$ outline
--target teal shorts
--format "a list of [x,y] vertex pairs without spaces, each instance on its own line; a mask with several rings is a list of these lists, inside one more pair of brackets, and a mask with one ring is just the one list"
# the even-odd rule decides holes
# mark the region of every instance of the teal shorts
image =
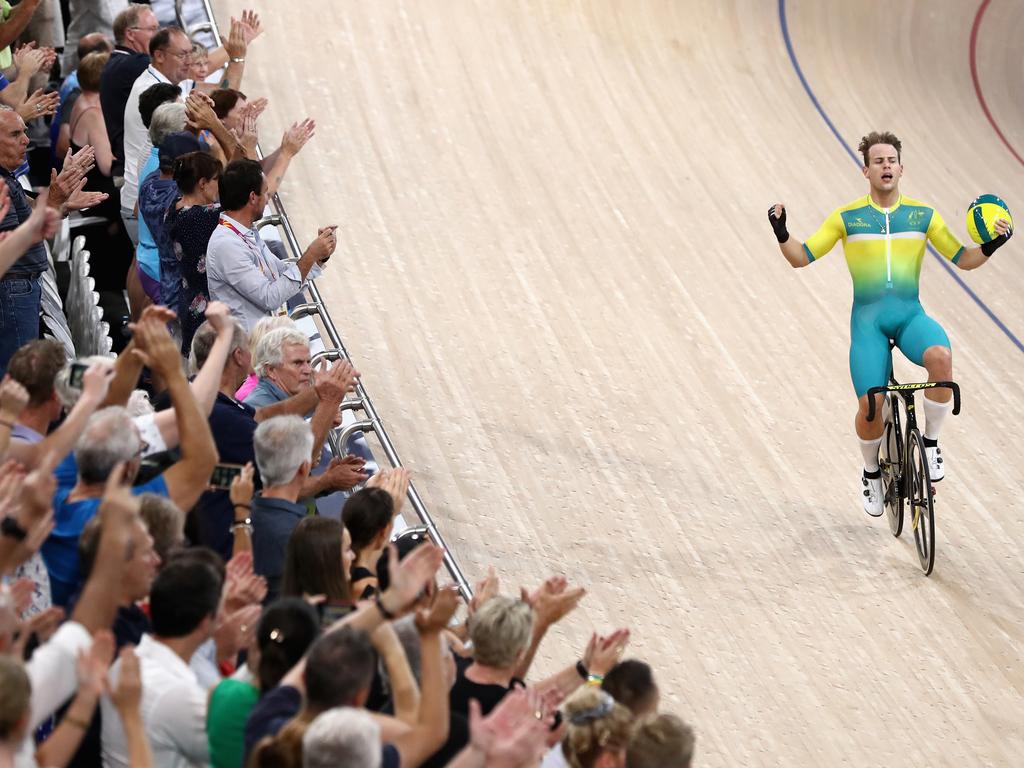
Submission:
[[865,304],[854,303],[851,314],[851,341],[849,358],[851,377],[858,397],[865,395],[871,387],[887,385],[891,372],[890,341],[894,341],[902,353],[915,364],[924,366],[924,352],[931,346],[951,347],[948,338],[942,327],[926,313],[918,300],[890,296]]

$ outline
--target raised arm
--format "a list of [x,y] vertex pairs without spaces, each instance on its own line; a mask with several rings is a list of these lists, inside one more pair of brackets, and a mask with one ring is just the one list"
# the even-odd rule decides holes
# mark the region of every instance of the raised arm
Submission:
[[810,261],[802,243],[795,238],[791,237],[786,226],[787,215],[784,203],[777,203],[769,208],[768,216],[770,224],[777,238],[781,252],[788,262],[795,268],[807,266]]
[[28,26],[36,9],[40,5],[40,0],[24,0],[12,7],[10,15],[0,25],[0,49],[8,47],[17,40]]
[[402,765],[419,765],[437,751],[447,740],[450,724],[448,691],[444,682],[442,654],[440,635],[454,614],[458,604],[458,592],[456,587],[450,586],[435,592],[431,608],[417,612],[416,624],[420,634],[422,659],[421,696],[418,720],[413,727],[389,740],[399,751]]
[[411,726],[415,726],[420,710],[420,692],[412,672],[404,649],[391,623],[384,623],[371,634],[372,645],[383,661],[394,707],[394,718]]
[[274,163],[266,174],[269,195],[276,194],[291,161],[314,135],[316,126],[315,121],[309,118],[293,124],[283,136],[279,150],[275,155]]
[[[0,278],[34,244],[53,237],[59,226],[61,217],[56,210],[47,209],[45,191],[36,199],[44,201],[42,205],[37,205],[29,219],[8,234],[0,243]],[[6,215],[10,205],[8,188],[5,183],[0,190],[0,216]]]
[[[242,59],[246,55],[249,43],[261,34],[263,30],[259,14],[252,10],[244,10],[239,20],[232,18],[228,41],[221,36],[222,46],[208,53],[210,71],[215,71],[229,63],[232,56],[230,49],[231,38],[230,33],[234,32],[237,24],[242,34],[245,47],[241,54]],[[238,87],[230,85],[227,73],[218,85],[219,88]]]
[[113,367],[107,362],[98,361],[89,366],[83,376],[83,389],[81,395],[60,426],[37,444],[13,443],[9,454],[28,467],[33,467],[39,464],[44,456],[52,453],[56,457],[58,462],[64,459],[73,449],[84,431],[89,419],[98,409],[106,396],[108,387],[113,374]]
[[137,350],[133,353],[143,356],[145,363],[158,375],[165,380],[175,413],[180,441],[181,458],[163,474],[170,498],[179,508],[188,512],[206,488],[210,475],[218,457],[206,414],[200,409],[182,369],[179,350],[164,326],[157,326],[148,340],[146,351]]
[[535,617],[531,643],[515,671],[515,677],[525,679],[540,644],[550,628],[578,606],[585,593],[585,589],[581,587],[570,588],[566,579],[560,576],[555,576],[547,579],[537,590],[530,594],[523,590],[523,597],[533,608]]

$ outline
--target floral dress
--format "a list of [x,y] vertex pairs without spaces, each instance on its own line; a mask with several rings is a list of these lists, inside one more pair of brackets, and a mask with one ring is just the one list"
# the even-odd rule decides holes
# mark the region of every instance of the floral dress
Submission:
[[218,224],[221,208],[217,205],[193,205],[178,209],[176,204],[168,208],[166,221],[173,245],[175,257],[179,260],[182,282],[177,311],[182,331],[182,352],[187,356],[190,351],[192,339],[196,331],[205,319],[205,310],[210,299],[206,271],[206,251],[211,236]]

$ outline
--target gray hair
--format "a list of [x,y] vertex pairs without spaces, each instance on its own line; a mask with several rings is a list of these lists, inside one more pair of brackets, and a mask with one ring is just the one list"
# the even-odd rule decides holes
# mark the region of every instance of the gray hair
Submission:
[[303,768],[379,768],[382,761],[380,726],[367,711],[351,707],[339,707],[325,711],[315,718],[305,731],[302,744]]
[[151,118],[149,130],[149,135],[152,145],[158,148],[170,134],[185,130],[186,120],[185,105],[180,102],[163,103],[155,109]]
[[262,378],[267,376],[268,368],[282,364],[284,357],[284,346],[289,345],[295,345],[299,344],[309,347],[309,337],[296,327],[285,326],[271,330],[264,335],[256,344],[253,353],[253,367],[258,376]]
[[94,484],[105,482],[116,464],[134,459],[138,454],[141,447],[141,440],[138,431],[126,409],[120,406],[110,406],[94,413],[88,422],[75,448],[75,455],[79,476],[83,482]]
[[[217,337],[217,332],[208,319],[200,325],[194,334],[190,349],[189,366],[192,373],[196,374],[204,366]],[[228,319],[233,323],[233,331],[231,352],[247,346],[248,340],[244,329],[236,319],[232,317]]]
[[65,365],[57,374],[54,381],[54,388],[62,405],[69,409],[76,404],[83,390],[79,387],[72,387],[70,383],[70,374],[72,363],[84,364],[88,366],[98,362],[113,364],[114,360],[112,357],[95,355],[68,361]]
[[256,463],[265,488],[284,485],[291,482],[303,463],[311,460],[313,445],[313,434],[309,425],[298,415],[285,415],[271,418],[264,421],[257,427],[253,439]]

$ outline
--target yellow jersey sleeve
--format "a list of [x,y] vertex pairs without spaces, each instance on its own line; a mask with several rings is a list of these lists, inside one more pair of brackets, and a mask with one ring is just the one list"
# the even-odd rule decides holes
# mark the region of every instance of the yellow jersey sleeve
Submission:
[[838,208],[829,215],[829,216],[817,231],[804,242],[804,249],[810,263],[826,255],[845,234],[845,227]]
[[933,214],[927,230],[927,238],[941,255],[956,264],[965,249],[963,245],[950,230],[937,210],[933,210]]

